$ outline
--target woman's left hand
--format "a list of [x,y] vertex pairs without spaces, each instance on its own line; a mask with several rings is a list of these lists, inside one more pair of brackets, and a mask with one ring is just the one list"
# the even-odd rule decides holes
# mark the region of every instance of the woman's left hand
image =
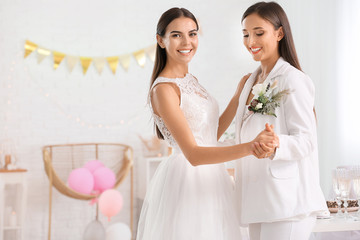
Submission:
[[275,151],[275,147],[273,148],[267,147],[265,144],[256,142],[253,145],[253,155],[259,159],[266,158],[272,155]]

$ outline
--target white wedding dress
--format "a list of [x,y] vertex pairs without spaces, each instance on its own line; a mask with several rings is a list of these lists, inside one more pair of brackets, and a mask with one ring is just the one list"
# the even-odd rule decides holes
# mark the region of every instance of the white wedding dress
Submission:
[[[161,162],[156,171],[147,190],[138,225],[137,240],[241,240],[241,234],[233,202],[233,189],[231,180],[223,164],[192,166],[184,156],[176,142],[160,117],[153,113],[154,120],[167,142],[173,149],[172,155],[167,159]],[[160,83],[168,82],[176,84],[179,88],[181,93],[181,102],[180,106],[191,130],[199,146],[217,146],[217,131],[219,116],[218,104],[198,82],[194,76],[188,74],[183,78],[170,79],[161,77],[157,78],[152,87]]]

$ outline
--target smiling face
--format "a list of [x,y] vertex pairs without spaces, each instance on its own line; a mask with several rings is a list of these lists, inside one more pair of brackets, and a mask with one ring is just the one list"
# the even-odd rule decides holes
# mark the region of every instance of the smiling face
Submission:
[[167,57],[167,63],[173,63],[188,64],[196,52],[198,44],[197,27],[196,23],[192,19],[184,17],[181,17],[174,20],[167,26],[166,31],[163,37],[157,35],[157,41],[161,48],[165,48]]
[[263,63],[271,63],[276,62],[279,57],[280,57],[278,47],[279,49],[279,42],[283,37],[283,32],[281,27],[277,30],[275,30],[273,25],[265,19],[261,18],[258,14],[254,13],[246,17],[243,21],[243,42],[245,46],[253,57],[254,61],[260,61]]

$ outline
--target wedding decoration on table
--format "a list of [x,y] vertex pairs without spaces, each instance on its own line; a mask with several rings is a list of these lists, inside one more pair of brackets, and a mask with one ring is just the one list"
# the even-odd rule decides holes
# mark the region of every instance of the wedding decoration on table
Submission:
[[278,82],[279,81],[275,80],[271,83],[270,81],[264,81],[263,83],[257,84],[253,87],[252,92],[254,96],[248,108],[249,111],[253,111],[255,113],[260,113],[264,115],[270,115],[276,117],[277,117],[275,113],[275,109],[280,106],[280,101],[282,97],[289,94],[291,92],[287,89],[279,92],[277,88],[277,84]]
[[25,52],[24,54],[24,58],[28,57],[31,53],[37,50],[37,56],[38,64],[40,64],[44,59],[52,54],[53,56],[53,68],[56,70],[65,58],[67,59],[67,63],[69,71],[72,72],[76,64],[80,63],[82,67],[84,76],[85,75],[92,62],[100,75],[103,70],[106,61],[114,75],[116,73],[119,63],[123,67],[125,71],[128,71],[131,61],[131,57],[134,57],[139,66],[144,67],[146,62],[146,55],[153,63],[155,59],[155,55],[156,45],[154,44],[149,46],[135,51],[131,53],[122,54],[120,55],[99,57],[75,56],[63,53],[58,51],[52,50],[42,47],[35,43],[28,40],[26,40],[24,47]]
[[[333,190],[336,197],[335,201],[327,201],[327,205],[330,212],[336,213],[335,218],[355,219],[359,219],[359,205],[360,191],[359,187],[360,175],[360,170],[359,166],[350,166],[346,167],[339,167],[332,170],[332,174]],[[356,199],[350,199],[351,188],[352,186],[354,191]],[[358,213],[354,216],[349,214],[349,212],[357,211],[358,209]]]
[[[48,239],[51,240],[52,190],[54,186],[58,191],[64,195],[75,199],[84,200],[90,200],[92,205],[96,203],[96,220],[98,220],[98,209],[109,219],[120,212],[124,203],[120,192],[116,190],[130,173],[130,192],[129,196],[130,202],[130,227],[133,228],[133,173],[132,169],[133,161],[133,151],[131,147],[123,144],[111,143],[86,143],[82,144],[51,145],[43,147],[43,157],[45,170],[50,182],[49,189],[49,224]],[[84,233],[84,236],[89,236],[88,231],[92,231],[87,228]]]
[[358,210],[356,215],[355,216],[357,220],[360,220],[360,165],[356,165],[358,166],[353,166],[352,170],[353,186],[354,193],[357,200],[357,204]]

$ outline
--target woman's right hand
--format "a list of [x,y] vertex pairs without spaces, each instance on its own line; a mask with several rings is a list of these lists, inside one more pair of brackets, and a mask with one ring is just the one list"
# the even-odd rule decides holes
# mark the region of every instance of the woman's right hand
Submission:
[[278,148],[279,144],[279,139],[275,132],[273,130],[274,126],[273,125],[269,126],[269,124],[266,124],[264,130],[258,134],[258,135],[252,142],[252,149],[253,155],[257,157],[258,159],[267,157],[274,153],[277,146]]

